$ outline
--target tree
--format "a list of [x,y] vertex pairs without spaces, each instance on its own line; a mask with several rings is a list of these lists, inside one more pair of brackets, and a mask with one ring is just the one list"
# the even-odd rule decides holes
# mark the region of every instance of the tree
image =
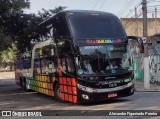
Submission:
[[[17,17],[21,15],[22,13],[23,15],[24,9],[28,8],[27,9],[31,6],[30,5],[29,0],[1,0],[0,3],[0,41],[4,41],[2,42],[4,43],[0,44],[0,48],[2,48],[0,50],[4,49],[4,50],[11,46],[12,42],[14,42],[13,38],[14,38],[16,31],[16,30],[12,28],[18,24],[15,22],[18,18]],[[12,29],[14,30],[11,30]]]
[[11,43],[12,41],[10,37],[8,36],[3,35],[5,34],[0,33],[0,51],[6,50],[8,47],[11,47]]
[[30,4],[29,0],[1,0],[0,3],[0,13],[1,23],[3,23],[7,22],[8,18],[10,18],[10,16],[16,16],[18,14],[22,14],[26,8],[28,9],[30,8]]
[[53,9],[48,10],[42,9],[42,12],[39,11],[38,14],[26,14],[24,13],[24,9],[28,9],[30,8],[30,4],[29,0],[0,0],[0,61],[7,62],[9,62],[13,61],[14,53],[12,48],[12,44],[13,44],[17,45],[18,51],[21,52],[22,52],[27,48],[31,49],[32,48],[32,44],[30,43],[32,39],[26,35],[29,31],[30,31],[36,26],[43,21],[47,19],[56,13],[61,11],[67,7],[58,7],[52,10]]
[[54,8],[56,9],[51,9],[47,10],[43,8],[41,13],[39,10],[38,14],[38,18],[39,16],[43,22],[45,20],[57,13],[67,8],[65,7],[60,6],[58,7]]
[[[48,10],[42,9],[42,12],[39,11],[37,15],[33,14],[27,14],[29,15],[24,14],[24,22],[21,23],[28,23],[27,22],[29,23],[25,25],[27,26],[24,26],[23,30],[19,31],[21,32],[18,36],[20,37],[16,38],[17,42],[17,46],[20,52],[23,52],[27,49],[25,48],[30,49],[32,48],[31,39],[32,41],[33,37],[27,37],[29,36],[25,33],[28,33],[36,26],[42,22],[46,20],[50,17],[61,11],[65,9],[67,7],[63,7],[61,6],[59,7],[58,7],[54,9],[50,9]],[[39,39],[39,36],[35,36],[34,39]],[[22,24],[20,25],[23,26]]]
[[6,69],[8,67],[11,71],[13,67],[14,56],[14,52],[12,48],[8,48],[8,49],[3,51],[3,52],[0,53],[0,66],[1,64],[0,68],[4,68],[6,71],[5,67]]
[[51,9],[49,10],[42,9],[42,12],[38,11],[40,12],[37,14],[24,14],[24,9],[29,9],[30,5],[30,4],[29,0],[1,0],[0,3],[0,43],[2,40],[3,44],[0,44],[0,50],[5,50],[9,47],[11,47],[11,44],[16,42],[16,44],[18,48],[18,50],[23,51],[27,47],[31,48],[32,47],[30,43],[31,42],[31,38],[29,37],[25,37],[28,32],[40,23],[56,13],[61,11],[66,8],[64,7],[58,7],[52,10]]
[[4,62],[13,62],[14,56],[14,52],[12,48],[8,48],[8,49],[3,51],[2,53],[1,51],[1,61]]

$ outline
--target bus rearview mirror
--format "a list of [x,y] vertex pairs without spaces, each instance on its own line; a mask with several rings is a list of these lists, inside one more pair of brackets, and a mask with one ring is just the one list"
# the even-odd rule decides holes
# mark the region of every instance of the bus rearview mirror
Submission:
[[[140,53],[144,53],[144,46],[142,38],[137,36],[127,36],[128,42],[133,42],[138,43],[138,44],[140,48]],[[132,44],[128,43],[131,45],[134,45]]]

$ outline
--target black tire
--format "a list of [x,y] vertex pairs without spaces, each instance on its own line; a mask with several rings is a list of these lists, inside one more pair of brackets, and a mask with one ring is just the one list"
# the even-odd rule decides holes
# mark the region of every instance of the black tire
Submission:
[[23,78],[21,78],[22,84],[22,89],[25,90],[25,79]]
[[28,92],[29,90],[26,84],[26,80],[27,79],[23,78],[23,83],[24,81],[23,85],[24,83],[23,87],[24,91]]
[[24,91],[28,92],[29,90],[26,84],[26,79],[25,78],[21,78],[22,80],[21,79],[22,83],[22,86],[21,86]]
[[22,90],[23,88],[23,81],[21,76],[20,78],[20,86]]
[[56,83],[54,88],[55,98],[56,100],[60,102],[65,102],[61,99],[60,95],[61,95],[60,91],[60,87],[58,83]]

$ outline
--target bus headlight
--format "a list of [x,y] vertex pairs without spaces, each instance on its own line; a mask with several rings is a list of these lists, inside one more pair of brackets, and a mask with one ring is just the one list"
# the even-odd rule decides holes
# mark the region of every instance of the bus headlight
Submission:
[[92,88],[80,85],[81,84],[77,84],[77,86],[80,90],[85,91],[91,93],[96,92],[96,90]]

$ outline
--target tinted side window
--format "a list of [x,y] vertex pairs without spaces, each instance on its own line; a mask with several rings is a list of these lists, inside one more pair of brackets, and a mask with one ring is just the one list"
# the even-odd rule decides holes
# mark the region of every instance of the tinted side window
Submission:
[[41,68],[40,55],[40,50],[42,49],[38,48],[35,50],[34,64],[34,73],[41,73],[41,69],[39,68]]
[[69,34],[69,32],[67,27],[67,23],[64,17],[60,16],[58,18],[57,16],[53,22],[53,29],[54,27],[53,32],[54,36],[59,36],[60,37],[61,36],[65,37],[63,36],[68,36]]
[[57,65],[57,61],[55,56],[52,56],[52,54],[51,49],[55,46],[47,45],[49,46],[44,46],[42,49],[41,66],[42,64],[42,73],[48,74],[49,73],[55,73],[56,71]]
[[49,46],[45,46],[41,48],[37,48],[35,51],[34,64],[34,73],[45,73],[43,74],[55,73],[56,71],[57,66],[57,62],[56,58],[53,54],[52,52],[53,46],[51,45],[47,45]]
[[68,56],[64,56],[59,59],[61,59],[61,63],[63,70],[71,73],[74,73],[75,70],[74,65],[74,60],[72,55],[70,54],[66,55]]

